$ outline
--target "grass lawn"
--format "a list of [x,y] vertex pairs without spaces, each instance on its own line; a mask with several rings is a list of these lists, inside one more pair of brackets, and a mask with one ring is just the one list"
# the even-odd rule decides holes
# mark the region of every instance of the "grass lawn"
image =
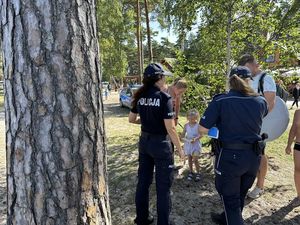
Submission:
[[[133,220],[135,216],[135,207],[134,200],[138,159],[137,145],[140,128],[138,125],[128,124],[128,117],[129,110],[118,105],[118,98],[116,94],[109,97],[105,104],[105,123],[107,135],[108,151],[108,163],[109,183],[110,199],[113,224],[125,225],[133,224]],[[246,220],[246,224],[273,224],[273,221],[283,221],[278,224],[300,224],[299,212],[300,208],[289,208],[289,202],[297,195],[294,189],[293,174],[293,158],[285,154],[285,148],[288,136],[288,132],[293,118],[294,110],[290,110],[291,119],[289,127],[285,133],[278,139],[268,144],[266,152],[269,157],[269,170],[267,175],[264,195],[258,199],[253,201],[248,201],[244,211],[244,217]],[[178,225],[183,224],[188,224],[207,225],[212,224],[210,220],[210,212],[222,210],[222,205],[219,197],[214,187],[213,176],[214,178],[212,159],[208,154],[211,149],[204,147],[200,162],[202,179],[199,183],[187,181],[185,177],[187,170],[177,175],[172,187],[173,194],[172,198],[173,206],[171,217]],[[155,207],[156,203],[155,194],[155,185],[152,184],[150,194],[150,210],[155,213]],[[179,120],[182,125],[186,122],[185,116],[181,116]],[[178,127],[178,132],[182,131],[182,128]],[[207,142],[204,138],[203,142]]]
[[[4,108],[4,95],[1,94],[0,97],[0,109],[2,109]],[[1,110],[1,111],[2,111],[3,110]]]

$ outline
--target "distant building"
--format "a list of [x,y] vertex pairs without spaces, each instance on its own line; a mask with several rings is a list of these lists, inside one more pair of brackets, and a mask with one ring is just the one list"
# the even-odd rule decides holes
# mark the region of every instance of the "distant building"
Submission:
[[295,55],[295,56],[290,58],[288,61],[289,62],[283,62],[280,58],[280,50],[278,47],[273,54],[267,56],[264,61],[267,63],[267,67],[270,69],[273,69],[287,66],[292,67],[300,66],[300,54]]
[[174,72],[173,70],[175,63],[176,65],[177,59],[175,58],[165,58],[163,59],[159,62],[169,70],[169,71]]

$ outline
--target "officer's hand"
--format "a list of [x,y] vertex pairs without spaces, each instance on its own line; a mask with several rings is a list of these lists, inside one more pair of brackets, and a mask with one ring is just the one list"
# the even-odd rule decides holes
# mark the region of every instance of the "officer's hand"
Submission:
[[288,148],[287,146],[285,150],[286,154],[290,155],[292,151],[292,147],[290,146],[288,146]]

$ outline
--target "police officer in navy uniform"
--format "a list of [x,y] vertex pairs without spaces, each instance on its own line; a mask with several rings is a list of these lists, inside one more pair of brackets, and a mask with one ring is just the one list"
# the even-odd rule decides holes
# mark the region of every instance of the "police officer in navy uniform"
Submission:
[[230,74],[229,81],[229,86],[230,90],[227,94],[223,94],[215,97],[209,105],[200,121],[200,133],[205,135],[211,127],[216,126],[219,130],[219,142],[220,146],[219,151],[216,156],[215,167],[215,185],[218,192],[224,205],[224,212],[220,214],[212,213],[211,216],[213,221],[218,224],[227,225],[243,225],[242,211],[244,206],[244,200],[248,190],[252,185],[254,181],[259,167],[262,149],[264,143],[260,134],[261,130],[262,120],[266,115],[268,111],[267,103],[265,99],[257,94],[249,85],[251,77],[251,71],[246,67],[240,66],[233,69]]
[[154,218],[149,215],[149,188],[152,182],[154,167],[155,167],[156,190],[157,196],[157,225],[170,225],[169,216],[171,208],[170,190],[173,179],[173,172],[174,162],[173,151],[171,145],[171,140],[174,144],[180,157],[184,159],[184,154],[181,147],[179,138],[176,131],[173,117],[174,113],[171,97],[166,93],[160,90],[165,86],[165,76],[173,75],[164,70],[160,64],[152,63],[145,68],[143,79],[143,86],[135,93],[131,111],[129,115],[129,123],[141,124],[141,133],[139,141],[139,157],[138,180],[135,199],[136,207],[136,216],[135,223],[139,225],[151,224]]

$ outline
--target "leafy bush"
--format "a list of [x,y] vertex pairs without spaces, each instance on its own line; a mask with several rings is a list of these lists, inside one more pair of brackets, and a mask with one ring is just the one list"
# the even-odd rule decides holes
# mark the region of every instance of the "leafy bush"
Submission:
[[189,62],[181,52],[177,52],[177,63],[174,69],[175,73],[175,77],[183,77],[187,80],[188,84],[188,88],[182,99],[182,110],[186,111],[190,109],[195,108],[202,114],[206,108],[208,103],[214,95],[221,93],[225,91],[226,76],[218,71],[222,71],[222,68],[217,68],[217,66],[212,64],[203,66],[200,67],[197,63]]

